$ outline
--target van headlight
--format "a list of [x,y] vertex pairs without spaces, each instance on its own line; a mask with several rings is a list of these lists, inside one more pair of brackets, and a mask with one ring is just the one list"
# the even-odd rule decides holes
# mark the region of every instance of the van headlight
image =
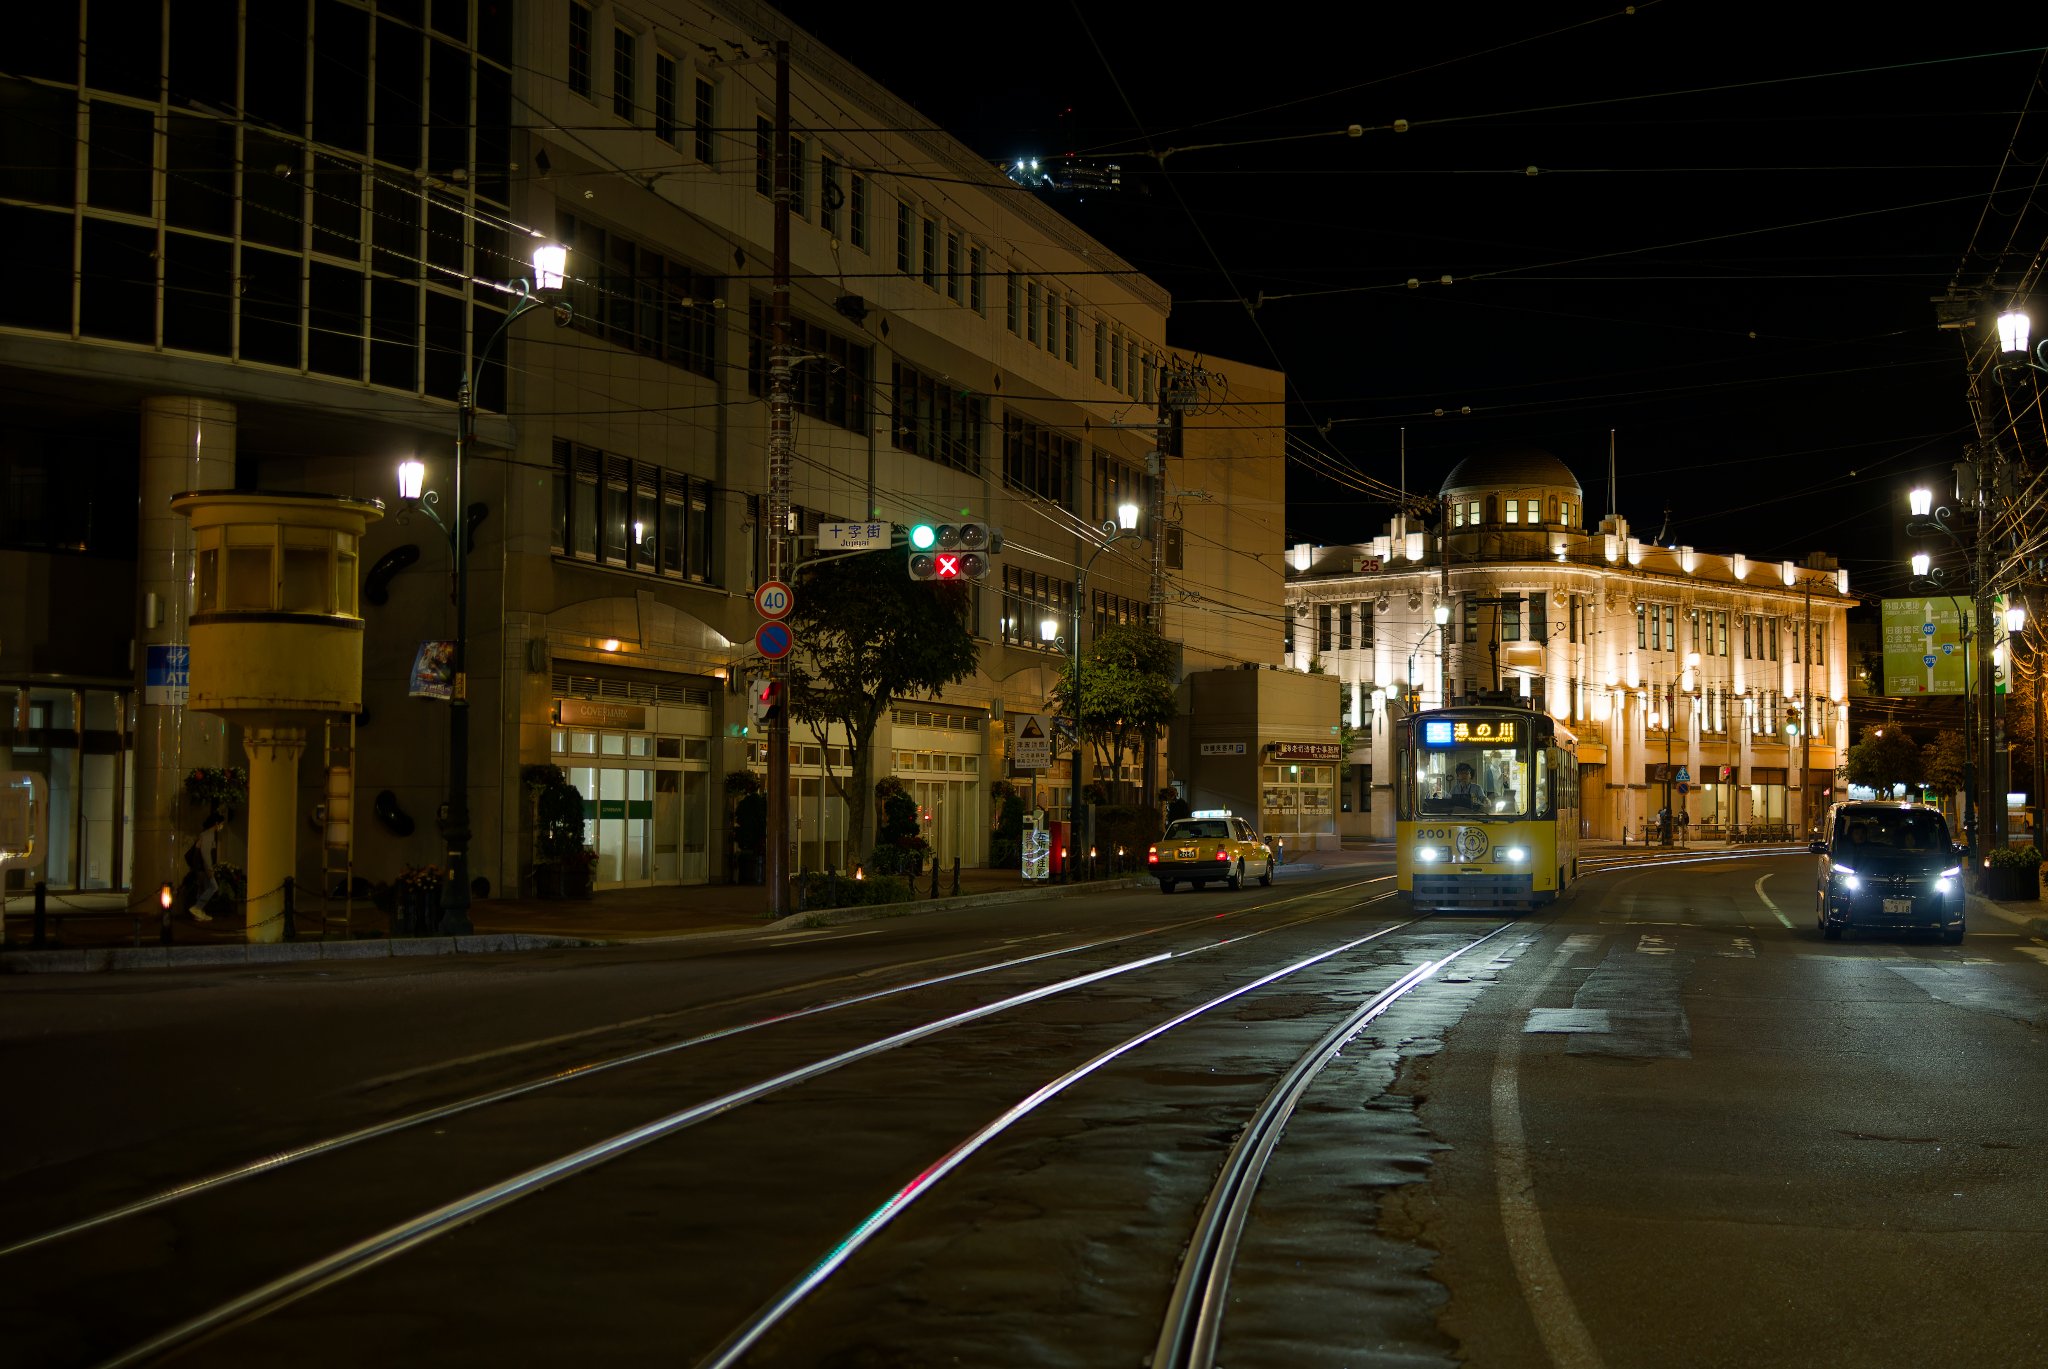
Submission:
[[1836,871],[1836,877],[1842,889],[1849,892],[1856,892],[1860,887],[1860,881],[1853,871],[1844,871],[1838,867]]
[[1934,887],[1936,895],[1940,897],[1946,897],[1950,895],[1953,887],[1951,878],[1945,874],[1937,878]]

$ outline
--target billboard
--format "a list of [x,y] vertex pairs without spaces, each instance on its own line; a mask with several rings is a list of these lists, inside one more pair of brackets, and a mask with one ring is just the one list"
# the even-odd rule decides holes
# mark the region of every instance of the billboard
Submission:
[[1955,596],[1883,599],[1881,609],[1884,691],[1887,696],[1930,695],[1964,696],[1976,682],[1967,667],[1967,634],[1972,606],[1968,600]]

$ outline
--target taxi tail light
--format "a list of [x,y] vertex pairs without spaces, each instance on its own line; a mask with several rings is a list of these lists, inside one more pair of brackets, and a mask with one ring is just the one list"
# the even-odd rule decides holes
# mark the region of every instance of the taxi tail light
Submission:
[[1148,849],[1148,853],[1147,860],[1148,864],[1157,864],[1159,860],[1158,848],[1154,846]]
[[1215,859],[1220,862],[1227,862],[1230,858],[1228,849],[1220,846],[1215,853]]

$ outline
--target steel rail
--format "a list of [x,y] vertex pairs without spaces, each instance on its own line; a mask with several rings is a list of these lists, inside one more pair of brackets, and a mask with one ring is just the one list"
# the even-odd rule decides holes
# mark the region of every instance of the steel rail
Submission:
[[[541,1077],[466,1097],[267,1155],[171,1186],[110,1209],[1,1245],[1,1260],[254,1177],[277,1172],[296,1163],[329,1155],[346,1148],[607,1072],[762,1029],[980,976],[1209,923],[1214,919],[1204,917],[1035,953],[779,1013],[681,1039],[559,1069]],[[1379,876],[1232,910],[1232,915],[1244,915],[1390,878]]]
[[1446,966],[1518,924],[1509,921],[1444,956],[1416,967],[1373,996],[1302,1055],[1268,1094],[1234,1142],[1191,1236],[1151,1360],[1154,1369],[1212,1369],[1215,1359],[1229,1277],[1256,1191],[1289,1119],[1307,1090],[1350,1040],[1383,1013]]

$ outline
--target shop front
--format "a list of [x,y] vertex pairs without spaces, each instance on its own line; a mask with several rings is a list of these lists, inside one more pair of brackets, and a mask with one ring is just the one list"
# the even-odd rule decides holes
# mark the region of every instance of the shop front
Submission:
[[1261,774],[1261,809],[1258,821],[1262,835],[1282,840],[1291,851],[1326,849],[1336,844],[1336,787],[1344,752],[1340,744],[1332,742],[1270,742],[1265,745]]
[[566,698],[557,700],[550,738],[551,758],[584,797],[585,841],[597,854],[594,883],[597,889],[707,883],[711,877],[713,794],[709,708],[682,705],[623,703],[607,700]]
[[1220,670],[1189,673],[1176,695],[1179,713],[1169,739],[1169,760],[1192,809],[1226,809],[1257,824],[1262,835],[1279,840],[1288,851],[1335,850],[1342,844],[1338,828],[1339,786],[1345,776],[1345,754],[1340,740],[1340,682],[1333,676],[1274,670]]
[[982,783],[986,756],[986,714],[968,710],[899,706],[892,710],[892,746],[895,774],[918,805],[922,833],[930,848],[930,858],[948,869],[956,859],[965,867],[981,867],[987,859],[986,791]]
[[128,887],[131,862],[133,781],[131,690],[35,684],[0,689],[0,699],[11,705],[0,719],[0,770],[37,774],[45,783],[48,805],[47,858],[38,870],[16,868],[6,871],[7,889],[19,892],[37,879],[56,891],[124,889]]

